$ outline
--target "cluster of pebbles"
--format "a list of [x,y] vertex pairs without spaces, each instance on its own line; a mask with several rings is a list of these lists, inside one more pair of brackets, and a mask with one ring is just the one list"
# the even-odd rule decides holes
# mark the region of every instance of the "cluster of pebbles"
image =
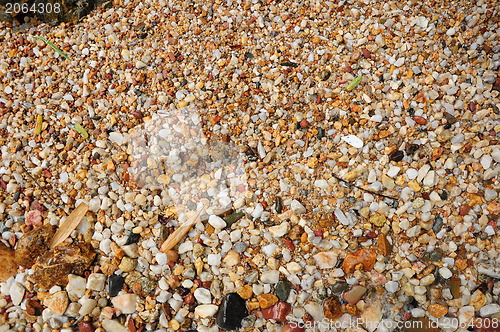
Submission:
[[[339,330],[360,331],[402,331],[401,323],[424,323],[423,331],[497,331],[500,317],[499,217],[500,125],[500,9],[497,1],[248,1],[141,1],[115,0],[111,8],[99,9],[75,25],[0,24],[0,231],[0,263],[7,268],[0,273],[0,331],[212,331],[237,329],[267,331]],[[186,201],[182,207],[170,197],[183,190],[169,181],[178,178],[175,167],[162,172],[153,158],[135,160],[130,146],[149,147],[132,133],[163,113],[180,113],[197,119],[198,129],[173,129],[234,147],[242,157],[244,186],[235,184],[220,198],[210,185],[217,172],[202,180],[204,188],[191,188],[203,205],[216,197],[231,208],[228,212],[209,207],[204,218],[174,249],[162,253],[159,246],[200,201]],[[81,201],[90,206],[80,225],[63,244],[51,250],[47,245],[56,228]],[[67,60],[34,35],[46,37],[71,59]],[[185,154],[178,166],[198,162],[196,156]],[[145,180],[132,170],[139,165],[150,172]],[[362,77],[358,86],[346,88],[356,77]],[[156,186],[142,185],[151,180]]]

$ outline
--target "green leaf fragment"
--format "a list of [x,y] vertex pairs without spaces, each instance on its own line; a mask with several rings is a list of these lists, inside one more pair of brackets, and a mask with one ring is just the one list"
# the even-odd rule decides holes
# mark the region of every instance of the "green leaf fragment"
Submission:
[[85,139],[89,138],[89,134],[87,132],[80,124],[75,124],[74,127],[75,130],[82,135]]
[[42,130],[42,120],[43,122],[42,115],[38,113],[35,125],[34,134],[34,135],[38,135],[41,134]]
[[350,82],[346,88],[346,91],[350,91],[357,87],[361,82],[362,80],[362,76],[358,76],[360,77],[356,77],[353,81]]
[[68,56],[64,53],[56,46],[45,38],[40,36],[33,36],[33,37],[41,40],[45,42],[50,46],[58,53],[66,59],[69,60],[71,60],[69,56]]

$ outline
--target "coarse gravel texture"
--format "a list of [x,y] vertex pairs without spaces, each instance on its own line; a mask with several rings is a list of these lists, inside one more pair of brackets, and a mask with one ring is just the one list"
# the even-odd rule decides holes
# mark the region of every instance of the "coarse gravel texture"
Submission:
[[[451,324],[458,321],[468,328],[471,317],[494,325],[500,318],[500,276],[498,235],[500,150],[500,34],[498,1],[299,1],[238,2],[115,1],[112,8],[96,10],[76,25],[12,25],[0,22],[0,227],[3,245],[15,249],[20,237],[41,222],[58,226],[80,201],[89,204],[89,212],[67,242],[87,241],[98,255],[85,274],[69,276],[69,284],[43,289],[29,279],[34,270],[19,267],[17,274],[0,284],[0,331],[93,331],[177,330],[218,331],[215,319],[219,304],[227,294],[237,292],[246,302],[250,315],[242,321],[244,331],[290,330],[294,322],[347,322],[360,316],[364,323],[354,331],[375,331],[374,322],[389,326],[403,321],[437,319],[441,331],[466,331]],[[214,217],[200,224],[172,251],[160,253],[161,242],[179,224],[166,187],[154,188],[142,187],[128,169],[133,166],[127,147],[127,136],[162,112],[177,112],[200,116],[200,133],[209,141],[223,141],[243,154],[246,185],[243,198],[233,200],[233,211],[244,215],[231,225]],[[46,37],[72,59],[68,61],[34,35]],[[273,308],[283,308],[292,305],[286,317],[274,316]],[[358,87],[345,89],[357,76],[363,78]],[[35,133],[38,114],[43,116],[40,135]],[[336,330],[323,324],[306,330]],[[86,130],[88,138],[74,127],[76,123]],[[377,331],[399,331],[378,326]]]

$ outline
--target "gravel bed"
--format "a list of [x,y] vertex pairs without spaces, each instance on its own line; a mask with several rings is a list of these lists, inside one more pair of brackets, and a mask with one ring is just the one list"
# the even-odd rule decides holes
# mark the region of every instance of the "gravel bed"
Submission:
[[[0,331],[214,331],[238,329],[248,331],[403,331],[402,323],[426,323],[425,331],[498,331],[500,315],[499,197],[500,147],[500,7],[497,1],[239,1],[192,2],[115,0],[112,7],[97,9],[77,24],[0,24],[0,264],[7,267],[0,275]],[[64,243],[52,249],[48,244],[56,229],[80,203],[89,205],[85,217]],[[200,221],[175,248],[162,253],[160,244],[196,210],[206,208]],[[69,59],[35,36],[42,36],[59,48]]]

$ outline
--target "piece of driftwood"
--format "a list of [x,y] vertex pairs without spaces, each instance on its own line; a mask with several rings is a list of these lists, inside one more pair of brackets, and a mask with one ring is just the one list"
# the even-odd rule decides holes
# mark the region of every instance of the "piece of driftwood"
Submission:
[[51,249],[55,247],[59,244],[63,242],[77,227],[88,210],[88,205],[82,202],[66,219],[59,227],[52,240],[49,246]]
[[160,252],[166,252],[176,246],[182,239],[190,230],[193,225],[201,220],[201,215],[204,210],[202,207],[198,212],[181,225],[171,234],[169,236],[165,242],[161,245]]

